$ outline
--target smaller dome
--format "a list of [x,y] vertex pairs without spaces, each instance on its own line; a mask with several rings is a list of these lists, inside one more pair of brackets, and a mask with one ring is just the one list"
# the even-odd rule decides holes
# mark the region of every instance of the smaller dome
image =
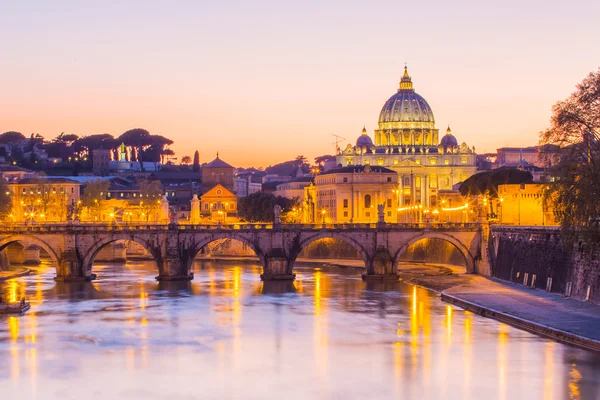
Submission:
[[366,147],[369,148],[374,145],[373,144],[372,140],[367,134],[366,127],[363,127],[362,133],[359,137],[356,142],[356,146],[360,148]]
[[450,127],[448,126],[446,134],[440,141],[440,145],[446,147],[454,147],[458,146],[458,144],[457,140],[452,134]]

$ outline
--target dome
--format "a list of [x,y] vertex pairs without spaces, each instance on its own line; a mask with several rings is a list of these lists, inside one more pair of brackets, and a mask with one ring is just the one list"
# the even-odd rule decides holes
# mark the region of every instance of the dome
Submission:
[[362,133],[359,137],[356,142],[356,146],[360,148],[365,147],[369,148],[374,145],[373,144],[372,140],[367,134],[366,127],[363,127]]
[[416,122],[435,123],[434,116],[431,108],[425,99],[414,91],[411,78],[408,74],[407,67],[405,67],[405,71],[400,83],[400,87],[397,92],[387,100],[380,113],[379,119],[379,123],[402,122]]
[[441,146],[448,147],[457,147],[458,145],[457,139],[452,135],[449,125],[445,136],[441,139],[440,144]]

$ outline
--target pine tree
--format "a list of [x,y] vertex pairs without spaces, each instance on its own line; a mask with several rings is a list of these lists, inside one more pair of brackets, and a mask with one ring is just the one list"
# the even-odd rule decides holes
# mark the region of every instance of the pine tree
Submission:
[[198,172],[200,171],[199,152],[195,150],[193,164],[193,169],[192,167],[193,172]]

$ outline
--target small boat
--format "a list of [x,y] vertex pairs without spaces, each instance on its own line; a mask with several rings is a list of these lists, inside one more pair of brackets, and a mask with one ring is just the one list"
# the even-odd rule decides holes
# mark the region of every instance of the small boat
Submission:
[[25,301],[23,298],[20,302],[16,303],[8,303],[0,302],[0,314],[7,314],[11,313],[22,314],[28,310],[30,309],[30,303]]

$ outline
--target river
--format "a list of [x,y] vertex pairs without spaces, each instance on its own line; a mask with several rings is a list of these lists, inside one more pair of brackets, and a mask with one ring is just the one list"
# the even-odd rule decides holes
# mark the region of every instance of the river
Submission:
[[294,399],[600,399],[600,355],[554,342],[445,304],[431,291],[401,283],[373,284],[361,281],[359,270],[300,266],[296,282],[262,283],[259,278],[260,266],[226,261],[196,261],[194,281],[157,283],[154,262],[142,261],[118,265],[94,265],[95,282],[69,284],[54,282],[54,268],[42,264],[29,276],[0,283],[0,290],[6,300],[17,300],[26,295],[33,308],[23,316],[0,316],[0,394],[3,399]]

